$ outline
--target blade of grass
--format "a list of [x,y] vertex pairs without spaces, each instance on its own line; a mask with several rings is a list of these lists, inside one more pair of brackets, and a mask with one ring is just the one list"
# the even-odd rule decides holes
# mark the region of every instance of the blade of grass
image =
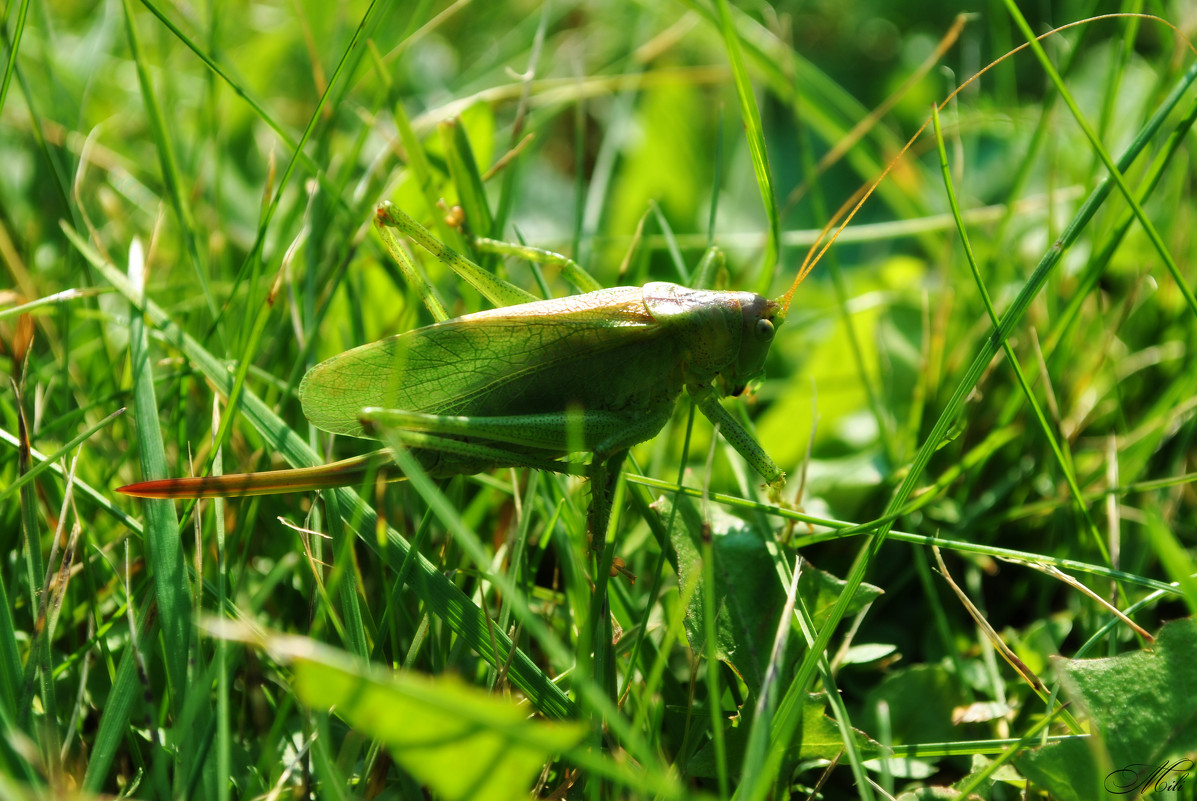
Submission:
[[[76,489],[112,517],[131,533],[140,537],[143,533],[143,527],[140,521],[134,518],[115,506],[109,497],[87,483],[76,480],[75,485]],[[30,448],[29,453],[31,459],[40,463],[48,463],[50,472],[63,476],[64,472],[61,464],[50,460],[47,456],[34,448]],[[19,438],[6,430],[0,429],[0,441],[12,447],[19,449]]]
[[488,203],[480,172],[464,126],[457,120],[442,122],[438,127],[442,145],[445,152],[452,182],[457,189],[458,196],[466,215],[465,220],[469,230],[476,236],[491,237],[499,233],[493,230],[494,218]]
[[413,178],[426,204],[425,214],[433,221],[439,240],[453,247],[460,247],[464,245],[464,241],[459,231],[449,226],[438,211],[434,172],[423,145],[412,127],[410,119],[401,102],[395,102],[393,118],[399,133],[401,142],[407,158],[406,168],[412,172]]
[[[719,667],[721,663],[717,654],[716,618],[719,611],[715,601],[716,573],[713,543],[708,529],[704,529],[701,553],[701,570],[703,574],[704,638],[702,651],[705,665],[704,676],[707,692],[707,702],[711,735],[714,748],[717,784],[721,800],[728,798],[729,787],[726,738],[721,711],[723,694],[719,680]],[[710,453],[713,458],[716,443],[712,441]]]
[[[777,688],[780,681],[779,670],[783,663],[786,646],[792,627],[791,618],[793,614],[799,579],[802,571],[802,560],[799,555],[792,571],[785,603],[781,611],[772,649],[759,696],[756,701],[753,717],[744,752],[741,773],[745,785],[751,785],[762,777],[764,764],[769,748],[769,737],[777,702]],[[743,792],[752,796],[751,788]]]
[[[826,518],[721,493],[704,494],[702,490],[640,475],[626,474],[625,479],[630,484],[673,492],[695,498],[701,498],[748,512],[763,513],[783,519],[829,528],[829,531],[793,537],[789,545],[797,549],[826,541],[873,533],[883,525],[890,525],[918,504],[913,504],[895,512],[868,522],[856,523]],[[990,556],[1015,562],[1040,562],[1068,570],[1076,571],[1172,593],[1179,592],[1176,587],[1152,578],[1082,561],[970,542],[946,539],[941,536],[921,535],[890,528],[888,535],[892,540],[926,546],[937,545],[949,550]],[[1176,483],[1173,478],[1142,487],[1122,488],[1138,491]],[[1095,493],[1093,499],[1103,497],[1105,493]]]
[[[97,732],[82,781],[82,788],[85,792],[98,793],[104,789],[108,774],[124,739],[129,731],[129,723],[134,703],[144,695],[144,690],[138,678],[135,652],[133,648],[124,648],[101,713]],[[154,642],[159,631],[156,621],[152,620],[139,635],[141,642]]]
[[1116,164],[1083,114],[1024,17],[1012,0],[1004,0],[1008,11],[1027,39],[1029,45],[1060,95],[1072,113],[1075,120],[1090,143],[1093,150],[1108,170],[1110,178],[1117,186],[1171,275],[1192,313],[1197,317],[1197,299],[1182,276],[1176,263],[1154,224],[1146,214],[1126,182],[1123,172],[1126,168]]
[[[191,639],[190,582],[185,568],[179,528],[173,503],[169,501],[150,501],[144,505],[146,558],[153,578],[159,619],[165,645],[167,675],[175,692],[171,698],[173,709],[179,710],[186,681]],[[168,470],[158,417],[158,408],[145,319],[141,312],[130,315],[130,365],[133,382],[133,415],[138,437],[138,450],[142,476],[147,479],[167,478]],[[144,275],[139,246],[130,249],[128,288],[131,302],[136,306],[144,292]]]
[[[4,577],[4,571],[0,571],[0,663],[4,676],[16,677],[22,674],[20,651],[17,642],[17,633]],[[16,722],[18,699],[16,681],[0,681],[0,711],[5,729],[14,727]]]
[[18,8],[16,24],[11,38],[9,42],[9,51],[2,82],[0,86],[0,112],[4,107],[7,93],[12,77],[16,72],[16,60],[23,34],[30,4],[29,0],[22,0]]
[[[486,552],[476,534],[461,522],[460,517],[397,438],[391,437],[388,441],[397,462],[414,489],[422,496],[436,515],[452,532],[455,542],[461,546],[476,565],[485,566],[488,562]],[[596,719],[601,719],[619,738],[625,748],[642,765],[654,763],[651,753],[639,732],[633,730],[599,685],[592,681],[583,680],[575,682],[576,691],[597,711]],[[512,600],[513,610],[526,628],[549,653],[550,657],[558,663],[569,662],[570,656],[564,647],[547,629],[543,621],[528,609],[526,598],[519,594],[507,573],[497,572],[490,575],[490,579]],[[490,633],[497,638],[500,633],[492,628]]]
[[[886,511],[887,516],[899,510],[905,505],[928,463],[961,412],[965,402],[1004,340],[1018,323],[1065,251],[1072,245],[1112,190],[1112,182],[1106,181],[1094,190],[1062,234],[1061,239],[1046,252],[997,327],[989,335],[915,457],[903,481],[891,499]],[[778,755],[769,762],[770,775],[776,775],[783,752],[800,722],[801,693],[794,689],[804,687],[817,666],[817,659],[826,649],[851,600],[892,527],[892,520],[887,520],[876,531],[861,553],[847,579],[844,591],[797,672],[795,680],[780,707],[774,732]],[[1197,78],[1197,64],[1193,64],[1132,142],[1117,165],[1119,170],[1128,169]]]
[[141,4],[149,11],[185,46],[190,50],[217,76],[227,85],[230,90],[250,106],[256,115],[277,134],[288,151],[295,153],[312,175],[319,177],[323,175],[323,169],[305,153],[300,143],[266,108],[246,87],[240,83],[209,54],[181,29],[151,0],[140,0]]
[[[307,126],[274,190],[273,196],[259,222],[254,242],[235,280],[231,294],[235,295],[238,287],[246,274],[251,275],[251,287],[257,287],[267,232],[284,196],[284,191],[301,159],[301,154],[318,126],[331,93],[341,79],[347,76],[347,65],[354,61],[352,54],[366,28],[371,26],[375,5],[371,3],[331,76],[328,85],[313,109]],[[244,329],[247,333],[237,364],[237,369],[229,396],[228,408],[216,437],[216,443],[220,445],[224,443],[237,410],[241,393],[252,362],[252,358],[265,331],[273,306],[269,299],[276,289],[272,285],[265,297],[265,302],[255,303],[252,292],[246,308],[256,309],[248,326]]]
[[[1000,344],[1021,391],[1048,444],[1065,479],[1086,529],[1104,560],[1110,563],[1110,553],[1093,520],[1075,475],[1071,457],[1066,455],[1033,390],[1008,339],[1003,337]],[[940,122],[938,107],[933,107],[932,116],[937,149],[939,155],[945,190],[953,215],[957,221],[958,232],[964,253],[981,298],[995,330],[1000,326],[1000,320],[980,271],[960,210],[950,170]],[[1128,603],[1124,589],[1119,587],[1123,602]]]
[[[162,178],[167,190],[187,255],[197,279],[213,320],[219,321],[220,313],[208,282],[207,267],[200,255],[194,221],[183,185],[184,180],[178,166],[171,131],[176,129],[167,125],[160,108],[141,46],[133,13],[133,0],[124,0],[124,14],[127,40],[136,69],[146,116],[150,126]],[[222,326],[216,325],[222,339],[226,336]]]
[[38,463],[33,466],[0,492],[0,503],[4,502],[8,496],[45,471],[58,464],[59,460],[80,444],[105,427],[123,414],[126,410],[122,408],[112,413],[74,437],[53,453],[44,458],[39,458]]
[[735,27],[727,0],[718,0],[719,27],[727,51],[739,102],[741,116],[750,150],[754,172],[765,209],[768,228],[767,244],[764,263],[757,284],[756,293],[763,295],[768,293],[779,261],[781,244],[780,240],[781,224],[760,114],[742,53],[739,35]]
[[333,572],[329,582],[329,592],[339,599],[346,637],[345,646],[357,656],[368,657],[370,652],[369,643],[374,637],[367,633],[366,615],[358,599],[360,580],[352,551],[353,540],[348,534],[337,496],[332,495],[325,500],[328,511],[328,529],[339,550],[335,558]]
[[[834,80],[739,9],[733,7],[730,14],[746,28],[752,28],[751,35],[741,35],[739,39],[744,53],[774,96],[789,106],[823,141],[832,145],[842,140],[855,126],[870,116],[870,111]],[[868,138],[860,141],[870,146],[855,146],[844,154],[844,159],[863,180],[869,180],[883,171],[886,159],[878,158],[878,153],[896,153],[902,148],[902,142],[885,126],[877,125],[870,129]],[[926,210],[917,197],[886,182],[876,189],[898,219],[909,220],[924,216]],[[685,5],[715,27],[720,25],[717,11],[708,3],[682,0]],[[930,252],[935,252],[936,243],[928,238],[922,240]]]
[[[521,650],[515,649],[505,633],[492,631],[483,612],[427,558],[417,552],[412,561],[412,588],[436,615],[442,618],[482,659],[497,667],[510,660],[509,673],[514,684],[521,689],[544,714],[553,717],[570,717],[577,714],[577,706]],[[223,364],[175,324],[164,310],[152,301],[135,294],[129,282],[70,229],[63,229],[84,255],[103,276],[135,305],[148,321],[159,329],[166,340],[178,348],[226,398],[231,391],[234,379]],[[318,455],[253,393],[246,391],[240,411],[287,462],[296,467],[322,464]],[[335,494],[349,520],[358,522],[357,532],[374,533],[378,522],[376,513],[351,489],[338,489]],[[395,529],[386,526],[386,541],[382,544],[372,537],[360,534],[363,542],[380,554],[394,570],[398,571],[412,547]],[[156,421],[155,409],[145,419]]]
[[[1105,242],[1096,251],[1078,280],[1075,292],[1060,316],[1060,322],[1053,327],[1043,346],[1045,357],[1049,362],[1059,353],[1063,352],[1058,346],[1076,321],[1083,305],[1125,238],[1135,218],[1133,210],[1124,210],[1119,220],[1110,226]],[[1172,132],[1166,145],[1156,158],[1142,181],[1139,196],[1139,204],[1146,202],[1158,185],[1165,173],[1164,168],[1186,141],[1186,135],[1197,117],[1197,103],[1195,103],[1187,118],[1179,122]]]
[[1162,516],[1158,508],[1152,507],[1147,510],[1147,539],[1173,581],[1180,587],[1184,600],[1192,615],[1197,613],[1197,575],[1194,571],[1194,561]]
[[[212,668],[215,672],[216,716],[216,755],[215,778],[218,801],[230,801],[232,786],[231,764],[233,744],[231,729],[230,696],[230,686],[234,681],[234,676],[231,672],[227,641],[219,637],[215,643]],[[215,498],[212,505],[213,521],[216,537],[216,614],[223,618],[226,613],[226,609],[229,580],[226,545],[225,502],[224,498]],[[212,461],[212,475],[223,474],[223,449],[216,448]],[[212,411],[212,430],[219,430],[219,404],[214,397]]]

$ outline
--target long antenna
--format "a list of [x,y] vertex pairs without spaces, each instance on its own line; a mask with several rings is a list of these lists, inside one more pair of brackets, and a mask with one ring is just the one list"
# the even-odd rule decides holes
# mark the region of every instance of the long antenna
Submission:
[[[933,115],[929,115],[925,121],[872,183],[857,190],[833,215],[810,248],[791,287],[780,299],[783,317],[788,311],[794,292],[835,241],[863,205],[932,122]],[[1177,31],[1175,25],[1154,15],[1144,14],[1118,13],[1092,17],[1067,24],[1046,32],[1035,39],[1039,41],[1073,27],[1107,19],[1134,17],[1160,22]],[[964,89],[1002,62],[1030,46],[1029,42],[1016,47],[978,71],[955,89],[937,105],[937,111],[949,103]]]

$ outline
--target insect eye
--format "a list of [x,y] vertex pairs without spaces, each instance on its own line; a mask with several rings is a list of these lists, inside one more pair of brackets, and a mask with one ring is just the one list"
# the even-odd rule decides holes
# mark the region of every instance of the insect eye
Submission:
[[763,341],[770,341],[773,337],[775,328],[773,323],[770,320],[762,318],[757,321],[755,329],[755,333],[758,340]]

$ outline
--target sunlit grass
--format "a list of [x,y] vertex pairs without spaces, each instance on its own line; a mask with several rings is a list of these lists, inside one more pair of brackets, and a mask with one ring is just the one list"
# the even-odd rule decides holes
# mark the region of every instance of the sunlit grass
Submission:
[[[1082,711],[1060,711],[1051,660],[1137,651],[1162,622],[1190,614],[1197,398],[1191,187],[1192,56],[1157,19],[1096,21],[1042,41],[1056,78],[1029,49],[999,66],[949,104],[795,293],[758,388],[728,405],[790,477],[780,498],[684,403],[657,438],[634,449],[615,499],[615,553],[637,579],[593,574],[585,530],[590,489],[577,478],[525,470],[201,504],[129,500],[114,488],[146,478],[320,464],[373,446],[313,430],[295,400],[300,377],[320,359],[434,319],[394,257],[407,252],[452,317],[491,305],[420,248],[377,235],[376,206],[390,201],[445,243],[539,297],[591,287],[557,263],[533,265],[479,236],[565,253],[604,286],[688,280],[710,241],[728,253],[710,285],[782,294],[833,211],[879,173],[955,84],[1023,41],[1018,20],[995,2],[936,60],[930,55],[956,13],[936,6],[883,20],[849,4],[824,18],[818,10],[739,8],[717,4],[513,7],[502,4],[297,5],[183,10],[155,4],[12,10],[6,43],[20,42],[3,84],[0,187],[0,357],[15,386],[0,396],[0,608],[0,795],[51,797],[65,788],[148,797],[411,797],[455,792],[374,738],[394,737],[334,688],[369,681],[382,718],[443,714],[447,732],[478,724],[477,759],[520,743],[510,797],[728,797],[885,796],[923,785],[972,785],[991,798],[1021,797],[1007,773],[1042,731],[1059,738],[1085,726]],[[1047,691],[1036,688],[1000,659],[932,560],[937,543],[953,581]],[[473,688],[574,728],[521,728]],[[1031,565],[1058,567],[1092,589],[1090,596]],[[1057,5],[1034,33],[1083,14]],[[443,696],[408,689],[450,673]],[[463,751],[432,751],[448,773]]]

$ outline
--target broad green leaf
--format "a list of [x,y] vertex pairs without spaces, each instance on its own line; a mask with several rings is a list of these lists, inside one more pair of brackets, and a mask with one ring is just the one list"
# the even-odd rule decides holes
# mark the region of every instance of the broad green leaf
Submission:
[[530,708],[475,688],[452,676],[435,677],[407,671],[385,672],[347,655],[306,640],[283,638],[282,642],[292,661],[294,691],[305,704],[317,709],[328,708],[359,731],[383,742],[398,765],[448,801],[525,799],[539,770],[557,754],[575,747],[588,732],[584,723],[554,722],[531,718]]
[[[786,763],[791,764],[807,760],[833,760],[841,756],[844,750],[844,742],[836,723],[827,713],[826,703],[821,694],[809,694],[803,705],[801,724],[786,756]],[[729,764],[737,765],[741,763],[749,734],[749,727],[742,722],[738,727],[729,727],[725,733]],[[694,775],[707,777],[715,775],[714,749],[708,745],[696,753],[686,766],[688,772]],[[880,746],[858,729],[852,729],[858,748],[864,753],[876,753]]]
[[1098,769],[1091,748],[1089,738],[1079,736],[1035,749],[1031,749],[1015,757],[1014,764],[1037,788],[1049,789],[1053,797],[1065,801],[1084,801],[1101,797]]
[[880,704],[887,704],[891,735],[890,742],[897,744],[948,741],[959,737],[959,730],[952,722],[952,711],[966,701],[959,682],[950,672],[940,665],[917,665],[890,673],[865,699],[865,713],[859,722],[866,731],[876,732],[882,729],[876,716]]
[[1191,618],[1164,625],[1152,649],[1104,659],[1058,661],[1057,667],[1067,694],[1087,709],[1116,768],[1133,761],[1155,762],[1174,756],[1197,753],[1197,646],[1197,623]]
[[[786,590],[779,576],[775,554],[777,550],[764,540],[758,530],[716,507],[710,509],[710,527],[718,585],[715,589],[716,613],[716,654],[739,674],[754,694],[759,691],[778,625],[778,616],[785,604]],[[691,499],[682,497],[671,538],[678,556],[679,584],[684,587],[692,570],[701,570],[701,516]],[[798,595],[817,627],[822,625],[842,590],[843,582],[831,575],[806,566],[799,581]],[[705,628],[702,579],[687,611],[686,630],[692,648],[701,651]],[[859,588],[851,609],[858,610],[882,593],[878,588],[865,584]],[[789,666],[802,650],[801,638],[792,637],[783,664]],[[655,504],[663,520],[669,520],[671,505],[666,498]]]
[[1123,795],[1147,792],[1194,771],[1191,755],[1197,752],[1197,665],[1197,625],[1192,618],[1165,624],[1152,649],[1108,658],[1081,660],[1057,660],[1057,671],[1067,695],[1089,714],[1095,736],[1050,744],[1015,758],[1017,767],[1037,784],[1060,797],[1095,798],[1085,787],[1104,787],[1106,792]]

